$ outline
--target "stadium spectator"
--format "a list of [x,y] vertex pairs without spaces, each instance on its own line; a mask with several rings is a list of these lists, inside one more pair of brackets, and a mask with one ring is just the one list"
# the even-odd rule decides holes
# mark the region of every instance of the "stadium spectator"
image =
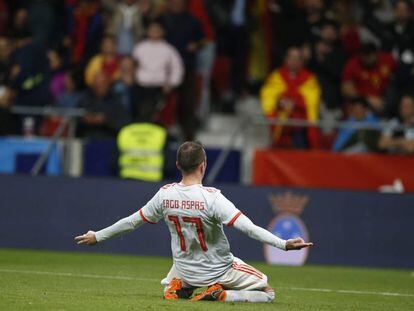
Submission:
[[357,6],[357,2],[347,1],[335,1],[332,6],[332,13],[335,21],[339,22],[340,26],[340,41],[348,56],[352,56],[356,54],[360,49],[361,41],[360,29],[360,25],[357,21],[357,14],[355,14]]
[[216,47],[215,42],[215,35],[214,28],[210,14],[208,4],[209,6],[209,1],[201,0],[190,0],[188,3],[189,12],[200,21],[205,37],[203,44],[197,54],[196,65],[198,74],[201,78],[201,93],[199,97],[199,102],[197,111],[197,115],[203,122],[210,112],[210,84],[212,69],[214,64]]
[[9,22],[9,13],[10,15],[9,7],[6,0],[0,0],[0,36],[6,35],[9,29],[8,30]]
[[9,86],[10,59],[12,52],[12,45],[10,40],[5,36],[0,36],[0,135],[14,134],[17,133],[15,126],[14,118],[9,109],[12,103],[12,92]]
[[[301,119],[311,121],[317,121],[318,117],[318,111],[320,102],[321,90],[315,75],[304,67],[304,59],[302,50],[296,47],[288,48],[283,66],[271,73],[261,91],[261,102],[264,115],[269,118],[276,117],[280,120],[293,119]],[[316,129],[312,128],[307,129],[295,127],[281,126],[272,126],[273,145],[276,147],[315,148],[319,146],[318,133]]]
[[102,41],[100,53],[95,55],[89,62],[85,70],[85,83],[89,86],[91,86],[95,78],[98,73],[103,73],[111,83],[112,82],[119,78],[119,68],[120,58],[117,53],[117,46],[114,37],[106,36]]
[[53,49],[48,51],[47,55],[49,60],[49,67],[51,72],[50,91],[52,95],[54,100],[55,100],[64,92],[65,88],[65,77],[66,69],[59,51],[57,49]]
[[115,37],[117,42],[118,52],[121,55],[130,55],[134,47],[135,43],[142,39],[144,31],[139,4],[137,0],[123,0],[117,4],[113,15],[108,22],[107,33]]
[[322,88],[322,98],[327,108],[338,108],[342,106],[341,90],[340,87],[342,71],[346,61],[346,53],[339,40],[338,24],[331,22],[327,22],[321,26],[320,38],[311,47],[312,54],[309,65],[310,69],[315,73]]
[[159,2],[160,1],[148,0],[139,0],[139,6],[141,15],[142,23],[142,25],[146,31],[148,27],[151,22],[154,21],[159,14],[159,9],[157,6],[157,2]]
[[134,60],[130,57],[125,57],[121,60],[120,67],[120,76],[118,80],[114,84],[112,87],[112,91],[114,95],[118,97],[122,106],[127,112],[130,117],[133,117],[133,104],[137,101],[134,97],[135,79],[135,64]]
[[110,91],[110,82],[105,74],[99,73],[94,77],[92,85],[88,88],[79,100],[79,107],[83,108],[87,111],[80,123],[80,135],[83,137],[98,138],[114,138],[118,130],[127,123],[128,117],[125,111],[119,101]]
[[376,151],[378,142],[379,134],[378,129],[353,128],[352,126],[356,126],[362,123],[366,124],[372,127],[378,123],[378,120],[374,114],[370,111],[368,101],[363,97],[358,97],[350,100],[349,103],[349,116],[346,122],[350,127],[340,129],[340,130],[333,144],[333,151],[339,152],[340,151],[351,153],[359,153]]
[[[266,115],[282,118],[297,118],[307,120],[318,120],[319,100],[312,100],[320,95],[327,108],[343,107],[343,99],[364,96],[375,114],[388,117],[393,111],[396,115],[399,107],[389,106],[407,92],[414,82],[414,27],[412,1],[406,0],[383,1],[281,0],[252,4],[246,0],[211,1],[207,0],[36,0],[0,1],[0,33],[10,34],[10,40],[0,37],[0,54],[8,54],[12,44],[16,46],[9,61],[0,60],[0,100],[3,106],[18,105],[50,105],[52,94],[56,105],[64,107],[76,107],[80,97],[83,77],[89,87],[88,93],[92,92],[95,76],[104,74],[112,87],[108,94],[126,110],[128,117],[143,120],[151,119],[165,96],[171,89],[178,88],[178,120],[185,138],[192,139],[201,120],[206,118],[208,110],[210,73],[216,43],[222,82],[217,84],[225,103],[224,110],[232,113],[236,99],[243,94],[247,78],[253,77],[252,72],[259,67],[264,75],[267,67],[253,66],[255,62],[246,63],[259,54],[271,68],[283,62],[286,50],[291,46],[310,47],[299,52],[300,69],[287,70],[287,59],[277,72],[283,84],[269,88],[276,75],[271,75],[262,91],[262,98],[286,88],[282,94],[272,95],[273,101],[264,106]],[[169,73],[170,78],[182,76],[177,83],[154,82],[153,77],[166,76],[166,68],[160,67],[165,55],[159,58],[149,49],[139,56],[137,68],[131,58],[122,59],[119,55],[132,56],[133,47],[139,43],[147,29],[156,18],[164,28],[166,41],[175,47],[181,57],[184,68]],[[285,127],[273,127],[276,146],[307,148],[319,146],[319,136],[315,129]],[[256,52],[248,43],[257,38],[261,41],[262,54]],[[367,38],[372,38],[384,52],[369,44],[360,45]],[[48,43],[50,68],[41,41]],[[261,30],[261,36],[252,39],[255,27]],[[66,72],[70,64],[82,70]],[[28,38],[28,28],[34,32],[33,38]],[[316,78],[320,82],[314,82],[315,88],[309,87]],[[104,32],[112,36],[103,39]],[[151,43],[150,37],[142,42]],[[303,68],[306,61],[309,71]],[[332,117],[327,112],[321,116]],[[284,69],[287,77],[283,78]],[[152,71],[154,75],[145,74]]]
[[54,34],[61,30],[60,27],[57,27],[58,24],[56,8],[55,6],[56,2],[55,1],[35,0],[30,0],[32,1],[27,1],[25,7],[28,13],[28,26],[31,32],[33,32],[35,39],[41,43],[45,45],[52,43],[51,41],[58,35]]
[[[392,11],[394,19],[390,22],[385,22],[375,15],[371,14],[369,10],[366,10],[367,19],[364,23],[382,44],[384,50],[391,52],[399,64],[395,76],[395,83],[393,83],[391,90],[393,96],[397,98],[409,89],[414,82],[414,22],[412,14],[413,12],[413,3],[409,0],[396,0]],[[399,107],[392,107],[394,113]]]
[[304,0],[305,26],[303,30],[306,32],[305,42],[313,44],[321,37],[322,28],[327,22],[325,10],[325,5],[324,0]]
[[21,36],[22,33],[27,33],[29,28],[28,25],[28,13],[26,9],[24,8],[19,8],[14,14],[12,25],[11,33],[14,37],[18,38],[17,37]]
[[295,1],[283,0],[276,2],[276,7],[271,12],[271,30],[273,35],[272,46],[273,57],[276,66],[280,66],[287,49],[291,46],[301,46],[305,41],[305,21],[301,10]]
[[326,12],[324,0],[312,0],[298,1],[280,0],[276,2],[277,6],[272,13],[272,30],[276,39],[274,40],[273,45],[274,54],[276,58],[282,59],[287,49],[291,46],[301,46],[306,43],[312,45],[320,38],[321,26],[326,23]]
[[19,34],[16,40],[16,48],[11,57],[11,63],[10,80],[11,86],[16,93],[16,96],[14,104],[24,106],[44,106],[49,104],[51,98],[49,88],[50,83],[49,64],[47,57],[47,52],[43,45],[33,40],[33,35],[29,32],[24,32]]
[[13,94],[10,88],[5,86],[0,88],[0,136],[5,135],[19,134],[18,127],[18,121],[14,115],[10,113],[10,108],[12,104]]
[[183,79],[184,73],[184,66],[179,54],[175,48],[164,40],[164,30],[161,24],[157,22],[153,22],[149,26],[147,33],[147,38],[136,45],[133,52],[133,56],[138,65],[136,71],[136,80],[138,85],[135,91],[135,104],[133,108],[134,114],[137,119],[141,121],[149,121],[153,120],[159,102],[163,100],[164,95],[168,95],[172,90],[180,85]]
[[168,0],[166,11],[160,16],[159,20],[166,32],[166,40],[177,49],[182,58],[185,68],[185,73],[182,85],[179,89],[178,115],[178,119],[185,140],[193,140],[198,126],[198,121],[196,117],[196,70],[196,54],[200,47],[204,38],[203,31],[199,21],[188,12],[185,0]]
[[0,135],[12,134],[16,133],[13,115],[12,116],[9,109],[12,103],[12,92],[9,86],[10,57],[12,50],[12,45],[9,38],[0,35]]
[[72,60],[76,63],[87,60],[98,52],[100,43],[104,32],[104,22],[103,17],[100,11],[100,5],[98,0],[80,0],[78,1],[68,1],[66,5],[67,12],[69,17],[68,22],[69,27],[68,32],[72,42]]
[[0,36],[0,89],[4,88],[8,83],[9,78],[10,64],[10,57],[12,53],[12,48],[13,50],[12,44],[9,38],[5,36]]
[[393,52],[396,59],[402,64],[412,65],[414,61],[414,22],[412,14],[412,3],[407,0],[397,0],[394,6],[394,14],[395,20],[390,24],[386,28],[382,35],[382,39],[385,49]]
[[396,75],[396,92],[400,95],[411,88],[414,83],[414,29],[413,8],[413,4],[408,1],[399,0],[395,4],[395,22],[388,26],[387,32],[389,37],[389,39],[385,41],[387,47],[398,61],[399,65]]
[[186,1],[182,0],[168,0],[166,11],[160,16],[159,21],[165,30],[165,39],[178,50],[183,60],[186,69],[190,69],[194,70],[196,58],[196,54],[204,37],[203,30],[199,21],[188,12],[186,5]]
[[382,32],[384,32],[387,24],[392,23],[394,17],[392,4],[390,0],[368,0],[366,1],[360,1],[359,5],[360,13],[362,13],[360,20],[361,31],[362,41],[366,42],[366,40],[375,42],[378,45],[380,45],[384,35]]
[[230,60],[229,67],[229,79],[227,88],[222,96],[223,108],[223,112],[234,112],[235,107],[235,103],[240,96],[242,96],[246,89],[247,66],[249,46],[249,29],[250,19],[248,14],[249,4],[247,0],[231,0],[227,1],[218,1],[212,5],[212,9],[213,13],[212,17],[215,24],[215,31],[217,35],[217,54],[221,57],[225,57]]
[[[399,116],[391,120],[388,128],[384,130],[379,141],[379,149],[392,153],[413,154],[414,152],[414,97],[411,95],[404,95],[401,99],[399,106]],[[405,126],[405,128],[396,128],[400,126]]]
[[76,70],[66,71],[64,75],[64,90],[59,95],[55,104],[59,107],[72,108],[76,108],[82,95],[80,89],[80,85],[81,77]]
[[374,43],[366,43],[361,46],[361,49],[359,54],[349,59],[344,68],[342,79],[342,92],[345,97],[350,98],[361,96],[365,96],[370,106],[375,113],[382,114],[386,108],[385,96],[393,74],[396,68],[396,62],[390,54],[383,52],[379,52]]

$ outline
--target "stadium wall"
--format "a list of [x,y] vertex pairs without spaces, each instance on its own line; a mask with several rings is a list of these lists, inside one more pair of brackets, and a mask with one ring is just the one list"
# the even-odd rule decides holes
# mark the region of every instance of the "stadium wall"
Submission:
[[[231,185],[218,185],[222,192],[256,223],[281,235],[285,238],[300,234],[315,242],[315,247],[308,252],[280,254],[265,248],[259,243],[246,237],[232,228],[225,229],[231,243],[233,254],[244,259],[293,264],[306,263],[410,268],[414,268],[414,249],[412,245],[414,210],[414,194],[382,194],[374,192],[300,189],[296,188],[250,187]],[[74,236],[89,229],[99,229],[112,223],[120,218],[136,211],[156,192],[161,185],[133,181],[109,179],[75,179],[59,177],[39,177],[0,175],[0,248],[25,248],[76,251],[85,251],[170,256],[170,241],[167,228],[164,224],[142,226],[135,232],[89,249],[78,247],[73,241]]]
[[293,150],[255,149],[253,165],[253,185],[291,186],[311,188],[362,190],[375,191],[384,186],[391,185],[398,180],[406,192],[414,192],[414,157],[405,155],[395,155],[368,153],[334,153],[330,151],[314,150],[299,151]]

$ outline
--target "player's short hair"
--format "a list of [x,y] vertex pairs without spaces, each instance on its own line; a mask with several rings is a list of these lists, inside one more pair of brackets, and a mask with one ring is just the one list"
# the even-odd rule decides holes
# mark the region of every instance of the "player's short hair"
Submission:
[[183,174],[188,174],[193,172],[202,162],[206,161],[206,157],[204,147],[200,142],[196,141],[189,141],[182,143],[177,152],[177,161],[179,169],[181,170]]

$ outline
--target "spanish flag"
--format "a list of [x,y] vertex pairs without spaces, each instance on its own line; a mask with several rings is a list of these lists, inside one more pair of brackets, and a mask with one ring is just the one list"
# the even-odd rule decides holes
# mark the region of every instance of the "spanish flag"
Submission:
[[[261,90],[261,104],[264,115],[270,118],[275,117],[281,119],[302,119],[314,122],[318,119],[320,99],[321,99],[321,90],[318,82],[314,74],[304,68],[293,76],[286,67],[282,67],[272,72]],[[289,145],[289,135],[296,129],[291,127],[271,126],[275,145],[286,147]],[[307,134],[308,138],[308,145],[312,148],[317,148],[319,145],[318,132],[316,128],[308,128]],[[280,100],[286,100],[294,104],[289,110],[280,105]]]

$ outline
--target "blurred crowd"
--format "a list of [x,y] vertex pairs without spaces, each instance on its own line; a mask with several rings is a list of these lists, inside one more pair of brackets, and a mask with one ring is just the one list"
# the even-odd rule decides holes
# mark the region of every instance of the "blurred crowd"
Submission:
[[[296,118],[312,122],[332,120],[342,120],[347,126],[323,136],[323,129],[312,127],[305,128],[281,126],[276,125],[272,127],[273,143],[275,147],[314,148],[330,148],[335,151],[358,152],[378,151],[409,154],[414,152],[414,32],[413,9],[414,1],[403,0],[329,1],[316,0],[294,1],[274,1],[271,13],[272,30],[271,59],[275,61],[275,70],[268,76],[260,93],[263,111],[266,116],[282,119]],[[357,126],[362,124],[366,125],[365,130]]]
[[[167,127],[178,123],[182,139],[192,139],[207,120],[211,111],[234,113],[239,103],[250,96],[257,96],[262,104],[256,109],[269,118],[306,120],[312,122],[327,120],[342,120],[351,126],[335,131],[316,126],[300,127],[271,125],[272,145],[277,148],[316,149],[320,148],[351,152],[378,151],[409,154],[414,152],[414,0],[162,0],[0,0],[0,135],[18,134],[28,130],[41,135],[51,135],[61,121],[58,116],[28,118],[10,113],[12,106],[51,106],[84,109],[85,113],[78,123],[77,135],[81,137],[114,137],[124,125],[134,122],[156,122]],[[364,129],[352,126],[362,122],[369,125]]]

